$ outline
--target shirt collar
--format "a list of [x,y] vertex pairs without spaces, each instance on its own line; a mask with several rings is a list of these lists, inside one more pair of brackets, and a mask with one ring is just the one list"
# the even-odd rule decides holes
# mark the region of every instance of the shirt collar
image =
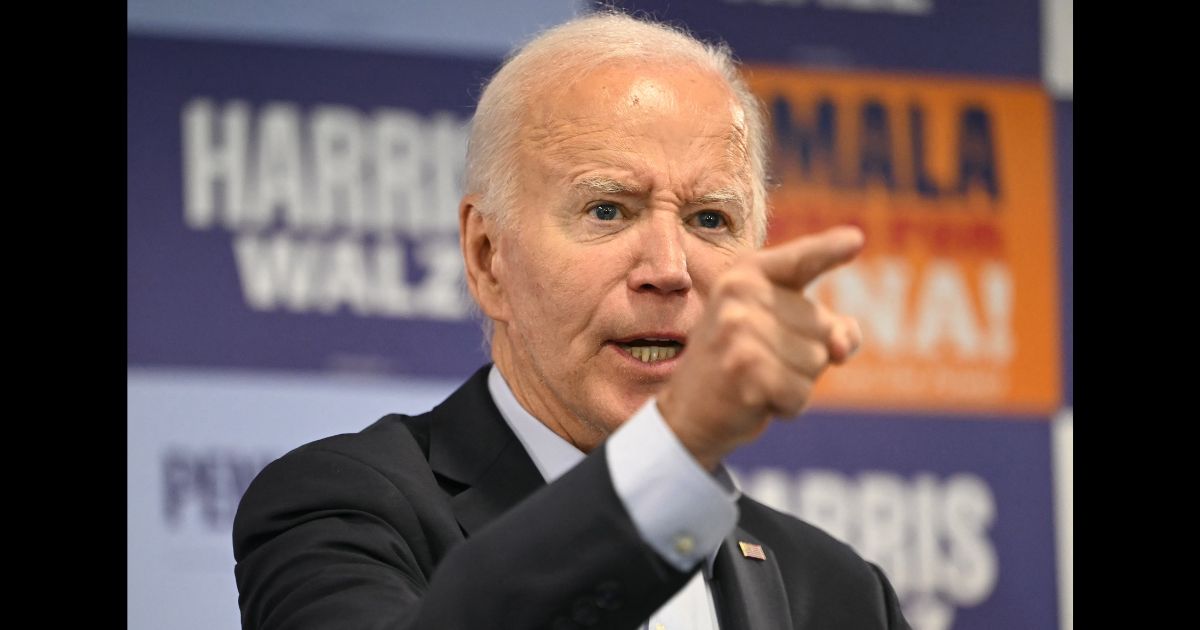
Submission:
[[558,435],[524,409],[516,399],[497,367],[493,363],[488,376],[488,387],[494,401],[502,416],[520,441],[546,482],[551,483],[586,458],[584,453]]

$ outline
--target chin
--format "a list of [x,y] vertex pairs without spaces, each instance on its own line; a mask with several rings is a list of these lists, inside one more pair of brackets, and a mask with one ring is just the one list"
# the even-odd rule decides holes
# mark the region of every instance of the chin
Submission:
[[644,391],[632,392],[625,391],[613,396],[617,403],[614,407],[611,403],[603,418],[604,425],[610,433],[617,429],[632,417],[653,393]]
[[631,379],[628,374],[621,374],[616,378],[610,377],[604,380],[601,385],[592,389],[580,402],[584,403],[582,409],[590,409],[592,413],[579,415],[586,418],[586,422],[596,429],[602,430],[607,435],[612,433],[629,420],[632,415],[639,410],[648,399],[662,389],[664,382],[656,380]]

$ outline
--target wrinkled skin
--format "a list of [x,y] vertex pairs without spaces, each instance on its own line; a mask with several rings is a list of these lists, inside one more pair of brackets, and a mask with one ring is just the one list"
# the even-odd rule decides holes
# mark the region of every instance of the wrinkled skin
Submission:
[[[666,422],[701,464],[712,469],[726,453],[761,433],[772,416],[793,416],[806,405],[813,382],[828,365],[845,360],[859,343],[858,325],[807,299],[801,291],[816,275],[853,257],[862,245],[862,234],[848,227],[757,251],[742,112],[728,88],[716,76],[694,68],[622,63],[596,70],[537,97],[523,124],[519,161],[519,195],[508,227],[501,227],[480,211],[478,197],[467,195],[460,206],[462,244],[470,290],[486,315],[494,321],[493,358],[520,403],[557,433],[584,451],[592,450],[654,394]],[[670,339],[686,345],[678,357],[651,363],[636,360],[620,344],[635,338]]]

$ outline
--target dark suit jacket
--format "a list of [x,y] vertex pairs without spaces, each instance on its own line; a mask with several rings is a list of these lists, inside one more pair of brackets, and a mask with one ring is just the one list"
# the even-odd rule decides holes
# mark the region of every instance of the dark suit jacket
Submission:
[[[417,416],[388,415],[361,432],[324,439],[296,449],[263,469],[242,498],[232,531],[243,628],[413,628],[445,630],[606,628],[635,629],[684,585],[693,573],[678,572],[643,541],[613,488],[603,447],[548,486],[496,408],[486,387],[486,366],[433,411]],[[783,630],[907,628],[891,586],[879,570],[842,543],[806,523],[742,497],[739,525],[720,548],[714,567],[714,593],[723,630]],[[766,561],[742,557],[738,540],[762,544]]]

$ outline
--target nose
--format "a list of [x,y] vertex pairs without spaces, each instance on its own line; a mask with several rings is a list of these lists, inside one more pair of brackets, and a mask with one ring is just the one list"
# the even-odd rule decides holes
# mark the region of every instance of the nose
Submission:
[[629,288],[635,291],[668,294],[688,291],[693,283],[688,269],[684,244],[685,232],[677,214],[670,212],[657,212],[640,226],[638,237],[633,245],[636,249],[634,255],[635,263],[628,277]]

